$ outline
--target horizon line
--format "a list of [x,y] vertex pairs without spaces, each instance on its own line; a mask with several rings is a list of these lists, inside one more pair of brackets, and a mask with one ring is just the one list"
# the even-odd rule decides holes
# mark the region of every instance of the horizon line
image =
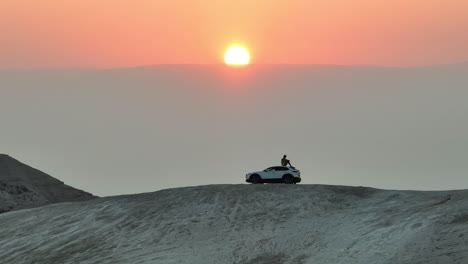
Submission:
[[[75,66],[59,67],[22,67],[0,68],[0,71],[22,71],[45,70],[57,71],[66,70],[107,70],[130,69],[164,66],[214,66],[233,67],[222,63],[161,63],[159,64],[148,64],[134,65],[110,67]],[[247,65],[241,66],[245,68],[255,66],[309,66],[340,67],[365,67],[372,68],[405,69],[409,69],[426,68],[435,67],[452,66],[468,64],[468,59],[467,61],[463,61],[451,63],[445,63],[424,65],[408,66],[394,66],[384,65],[362,64],[329,64],[299,63],[252,63]]]

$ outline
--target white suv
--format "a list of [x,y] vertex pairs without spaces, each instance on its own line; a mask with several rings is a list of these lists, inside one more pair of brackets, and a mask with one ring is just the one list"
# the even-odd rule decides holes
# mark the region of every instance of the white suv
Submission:
[[254,172],[246,174],[246,181],[254,184],[269,183],[276,183],[295,184],[301,181],[300,175],[300,171],[293,167],[281,166],[274,166],[261,171]]

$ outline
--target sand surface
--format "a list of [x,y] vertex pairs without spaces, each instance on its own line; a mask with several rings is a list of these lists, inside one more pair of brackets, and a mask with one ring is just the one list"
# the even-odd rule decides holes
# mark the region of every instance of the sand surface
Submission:
[[416,264],[464,264],[468,263],[468,191],[419,192],[413,191],[390,191],[359,187],[312,185],[242,185],[214,185],[163,190],[154,193],[109,197],[80,202],[54,204],[38,208],[8,212],[0,215],[0,263],[58,263],[62,264],[107,263],[161,263],[214,264],[227,263],[246,264],[263,263],[320,264],[324,263],[337,264],[361,263]]

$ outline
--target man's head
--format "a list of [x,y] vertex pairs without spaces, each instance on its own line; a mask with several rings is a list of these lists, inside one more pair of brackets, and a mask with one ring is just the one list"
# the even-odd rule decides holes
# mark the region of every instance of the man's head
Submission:
[[288,156],[284,155],[283,158],[286,158]]

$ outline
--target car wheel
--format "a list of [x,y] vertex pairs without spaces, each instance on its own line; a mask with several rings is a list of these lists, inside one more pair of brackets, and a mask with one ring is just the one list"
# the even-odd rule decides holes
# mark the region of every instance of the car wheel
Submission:
[[262,183],[261,179],[259,175],[253,175],[250,177],[251,183],[256,184],[260,184]]
[[291,175],[287,175],[283,177],[283,182],[286,184],[294,184],[294,179]]

